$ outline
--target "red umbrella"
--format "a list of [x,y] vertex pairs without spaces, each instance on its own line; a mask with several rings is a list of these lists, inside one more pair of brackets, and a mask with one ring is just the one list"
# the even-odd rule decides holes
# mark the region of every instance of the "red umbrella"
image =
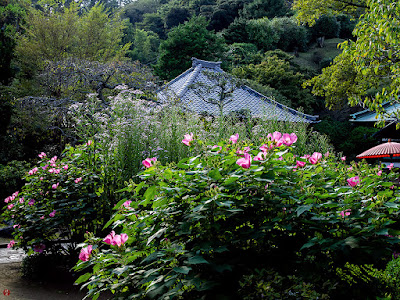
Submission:
[[400,143],[392,142],[389,139],[389,142],[385,143],[379,145],[369,149],[358,155],[356,157],[360,159],[365,158],[374,158],[391,157],[395,157],[400,156]]

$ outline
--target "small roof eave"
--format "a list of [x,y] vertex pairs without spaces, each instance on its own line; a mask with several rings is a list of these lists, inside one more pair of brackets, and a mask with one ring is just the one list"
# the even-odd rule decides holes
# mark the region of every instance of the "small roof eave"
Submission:
[[396,103],[392,104],[390,102],[386,102],[382,104],[382,106],[385,111],[388,115],[388,116],[378,116],[378,114],[374,111],[367,109],[350,115],[351,119],[348,121],[353,122],[362,122],[364,123],[373,122],[373,123],[384,120],[385,121],[395,121],[398,119],[394,117],[389,116],[397,111],[400,107],[400,103]]

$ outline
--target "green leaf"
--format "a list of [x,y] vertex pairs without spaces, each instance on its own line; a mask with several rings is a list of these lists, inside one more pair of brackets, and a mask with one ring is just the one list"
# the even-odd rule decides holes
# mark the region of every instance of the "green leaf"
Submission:
[[120,220],[124,219],[124,216],[120,215],[121,214],[117,214],[112,218],[104,225],[103,229],[107,228],[108,227],[113,223]]
[[273,180],[275,179],[275,175],[274,171],[270,170],[270,171],[262,173],[260,177],[260,178],[264,179]]
[[159,238],[167,229],[168,228],[162,228],[160,229],[159,229],[156,233],[149,237],[148,241],[147,242],[147,247],[155,238]]
[[163,172],[163,176],[167,179],[169,180],[172,179],[173,173],[170,169],[165,169]]
[[300,250],[301,252],[301,250],[309,248],[315,245],[316,244],[312,241],[310,241],[308,242],[301,247]]
[[305,205],[298,207],[296,210],[297,216],[299,216],[305,212],[305,211],[309,211],[313,206],[314,205]]
[[345,244],[351,247],[352,248],[357,248],[359,247],[359,243],[358,239],[352,236],[350,236],[345,239]]
[[100,187],[96,192],[97,196],[101,196],[101,195],[104,191],[103,187]]
[[219,171],[218,169],[215,169],[211,170],[208,174],[212,179],[216,180],[220,180],[222,177],[222,176]]
[[233,183],[239,179],[240,177],[241,176],[232,175],[231,177],[227,178],[224,182],[225,185],[228,185]]
[[116,268],[111,272],[118,275],[119,275],[123,274],[127,269],[128,271],[128,266],[123,266],[125,267]]
[[221,246],[214,250],[215,252],[220,253],[227,251],[228,251],[228,248],[225,246]]
[[98,293],[94,295],[92,299],[93,300],[97,300],[99,298],[100,294],[101,293]]
[[386,190],[382,191],[379,191],[377,194],[377,196],[390,197],[393,195],[393,191],[391,190]]
[[391,202],[386,202],[385,201],[384,206],[391,208],[398,208],[399,206],[399,204]]
[[388,229],[389,228],[384,228],[376,232],[377,235],[388,235],[389,234]]
[[91,273],[86,273],[82,275],[75,281],[76,284],[80,284],[88,280],[92,275]]
[[181,267],[174,267],[173,270],[178,273],[185,274],[185,275],[189,273],[190,270],[192,270],[192,268],[187,266],[183,266]]
[[168,199],[165,197],[158,197],[158,199],[157,197],[153,203],[152,208],[154,209],[160,207],[164,205],[168,202]]
[[209,264],[209,262],[205,260],[202,256],[193,256],[195,257],[190,257],[187,261],[186,263],[189,264]]
[[141,182],[140,182],[134,190],[136,193],[139,193],[141,189],[145,184],[145,182],[143,181]]
[[154,185],[148,188],[147,189],[144,195],[145,200],[148,201],[152,200],[155,197],[156,193],[157,195],[158,187]]

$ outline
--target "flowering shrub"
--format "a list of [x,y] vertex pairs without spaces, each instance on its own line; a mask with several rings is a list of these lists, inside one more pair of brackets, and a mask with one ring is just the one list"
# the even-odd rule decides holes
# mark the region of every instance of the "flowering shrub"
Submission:
[[[400,240],[395,237],[399,232],[399,200],[397,186],[392,187],[396,175],[392,173],[377,175],[378,167],[371,167],[365,163],[353,164],[350,171],[344,161],[330,155],[317,152],[299,157],[292,154],[297,136],[275,132],[262,141],[259,146],[248,144],[235,135],[197,156],[182,159],[176,166],[164,166],[158,163],[148,167],[140,175],[141,183],[131,182],[125,189],[131,196],[117,203],[116,212],[106,226],[112,225],[112,232],[107,236],[87,235],[87,240],[83,247],[92,247],[89,256],[85,253],[74,269],[78,271],[87,270],[77,281],[88,287],[88,296],[98,297],[101,292],[108,289],[122,299],[148,297],[155,299],[171,299],[180,295],[188,299],[198,299],[207,294],[219,299],[226,297],[238,297],[239,283],[244,274],[251,274],[256,268],[277,270],[283,273],[309,278],[314,276],[316,289],[324,289],[322,277],[329,281],[336,276],[335,266],[342,266],[347,262],[374,263],[378,264],[390,260],[394,245]],[[181,142],[194,148],[199,142],[195,137],[187,144],[188,136]],[[354,185],[347,180],[358,176],[360,180]],[[120,232],[121,245],[113,240],[118,235],[113,231]],[[341,288],[335,288],[337,294],[341,292]]]
[[[325,136],[309,129],[306,123],[280,122],[268,118],[252,120],[247,123],[232,117],[216,118],[209,116],[204,116],[183,112],[180,108],[170,104],[159,105],[155,102],[141,99],[141,92],[125,88],[119,89],[117,95],[108,99],[110,104],[107,108],[102,105],[101,101],[92,96],[88,98],[86,103],[71,105],[70,114],[76,123],[75,134],[83,140],[95,140],[99,151],[105,172],[111,173],[115,178],[122,185],[143,169],[143,161],[147,158],[155,157],[163,164],[177,162],[185,157],[198,155],[202,151],[202,147],[187,147],[192,144],[195,137],[209,144],[216,144],[222,139],[229,139],[233,144],[237,141],[239,136],[249,142],[257,143],[262,139],[267,138],[267,133],[275,130],[295,132],[299,139],[296,150],[300,153],[332,150]],[[146,168],[152,161],[146,161]],[[290,136],[284,136],[290,142]]]
[[[24,173],[27,168],[29,168],[29,164],[25,162],[19,161],[12,161],[5,165],[0,164],[0,187],[1,185],[0,194],[0,199],[4,199],[25,184],[21,178],[25,175]],[[5,203],[3,202],[0,206],[2,209]]]
[[28,171],[25,178],[26,182],[21,191],[17,191],[4,200],[7,206],[3,213],[4,220],[12,220],[14,229],[14,241],[8,246],[23,248],[28,254],[48,252],[53,254],[58,253],[68,253],[76,256],[76,245],[84,240],[85,231],[98,232],[111,215],[113,203],[103,195],[102,169],[94,167],[94,145],[83,145],[75,148],[67,147],[62,158],[54,157],[48,158],[44,152],[39,155],[40,160],[37,166]]

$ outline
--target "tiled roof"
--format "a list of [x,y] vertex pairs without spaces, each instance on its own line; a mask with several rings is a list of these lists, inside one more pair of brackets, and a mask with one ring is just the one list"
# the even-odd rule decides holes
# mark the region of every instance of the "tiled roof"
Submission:
[[368,110],[368,109],[351,115],[351,117],[350,121],[353,122],[377,122],[382,120],[389,121],[397,121],[397,117],[394,114],[400,109],[400,105],[399,103],[391,104],[387,102],[382,105],[382,106],[385,111],[385,116],[379,116],[378,118],[378,114],[374,111]]
[[[203,71],[210,72],[226,73],[221,69],[221,62],[211,62],[192,58],[192,67],[162,87],[157,93],[158,100],[161,102],[167,102],[174,98],[185,109],[198,113],[206,113],[214,115],[219,115],[219,110],[218,106],[207,102],[196,94],[192,87],[200,82],[207,85],[213,85],[209,78]],[[227,114],[231,112],[245,110],[249,111],[253,117],[266,117],[270,119],[275,119],[280,121],[301,122],[313,123],[318,122],[318,116],[314,116],[302,113],[279,103],[261,94],[247,86],[243,85],[234,90],[232,94],[232,101],[223,106],[223,114]],[[219,95],[215,92],[203,97],[217,99]]]

